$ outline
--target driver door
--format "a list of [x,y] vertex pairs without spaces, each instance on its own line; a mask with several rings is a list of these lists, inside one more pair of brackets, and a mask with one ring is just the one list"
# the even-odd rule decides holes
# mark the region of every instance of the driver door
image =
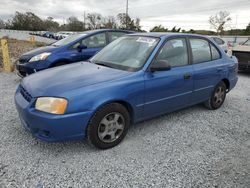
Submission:
[[193,87],[193,77],[192,79],[193,72],[192,65],[189,64],[189,58],[186,38],[175,38],[169,40],[165,43],[156,57],[153,63],[158,63],[156,62],[160,60],[167,61],[171,68],[170,70],[164,71],[157,71],[153,72],[149,70],[149,71],[145,73],[145,93],[144,116],[147,117],[152,117],[172,111],[183,107],[189,105],[191,99]]

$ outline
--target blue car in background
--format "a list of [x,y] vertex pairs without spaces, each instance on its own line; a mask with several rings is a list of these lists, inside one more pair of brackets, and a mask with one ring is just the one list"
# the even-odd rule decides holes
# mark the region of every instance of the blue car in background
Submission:
[[59,66],[80,61],[87,60],[98,52],[104,47],[111,42],[125,34],[132,33],[131,31],[122,30],[106,29],[96,30],[88,31],[78,34],[71,35],[67,37],[48,46],[39,48],[31,51],[24,54],[20,57],[17,65],[16,66],[17,72],[19,76],[23,77],[39,71],[53,67]]
[[214,110],[221,107],[228,93],[236,84],[238,79],[237,74],[238,66],[237,59],[229,56],[211,39],[197,35],[165,33],[127,34],[111,43],[87,62],[76,63],[43,71],[27,77],[22,80],[15,94],[15,103],[23,126],[37,138],[47,141],[60,141],[87,138],[95,146],[102,149],[110,148],[119,144],[126,134],[130,125],[154,117],[199,103],[204,103],[207,108]]

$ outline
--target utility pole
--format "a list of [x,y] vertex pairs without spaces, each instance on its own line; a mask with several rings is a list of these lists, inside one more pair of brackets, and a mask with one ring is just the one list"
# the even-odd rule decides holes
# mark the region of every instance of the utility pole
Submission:
[[86,30],[86,11],[84,11],[84,30]]
[[128,0],[126,2],[126,30],[128,27]]

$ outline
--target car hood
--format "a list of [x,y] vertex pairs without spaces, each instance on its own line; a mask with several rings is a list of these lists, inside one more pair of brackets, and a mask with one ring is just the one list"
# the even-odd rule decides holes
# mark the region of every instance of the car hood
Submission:
[[76,89],[104,82],[121,78],[132,73],[130,72],[124,71],[97,65],[92,63],[86,62],[79,62],[81,63],[76,63],[59,67],[57,67],[46,70],[36,73],[24,78],[20,84],[34,97],[45,96],[61,96],[65,92]]
[[27,61],[33,57],[39,54],[46,52],[52,52],[58,49],[58,47],[52,46],[45,46],[47,47],[42,47],[35,49],[23,54],[19,59],[20,62],[24,62]]

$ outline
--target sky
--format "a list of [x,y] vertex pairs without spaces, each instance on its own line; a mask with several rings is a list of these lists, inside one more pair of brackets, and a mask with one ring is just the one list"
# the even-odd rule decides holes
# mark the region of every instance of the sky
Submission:
[[[220,11],[229,11],[232,20],[228,29],[233,29],[237,28],[241,29],[246,27],[250,21],[250,0],[129,0],[129,15],[133,18],[140,17],[142,28],[148,31],[156,25],[160,24],[170,29],[175,26],[186,30],[193,29],[205,29],[207,30],[212,29],[208,22],[209,17]],[[12,16],[17,11],[23,12],[30,11],[43,18],[50,16],[61,23],[65,22],[66,19],[71,16],[75,16],[83,21],[84,13],[89,13],[96,12],[106,16],[110,15],[115,16],[119,13],[126,11],[126,0],[0,0],[0,18],[6,20]]]

